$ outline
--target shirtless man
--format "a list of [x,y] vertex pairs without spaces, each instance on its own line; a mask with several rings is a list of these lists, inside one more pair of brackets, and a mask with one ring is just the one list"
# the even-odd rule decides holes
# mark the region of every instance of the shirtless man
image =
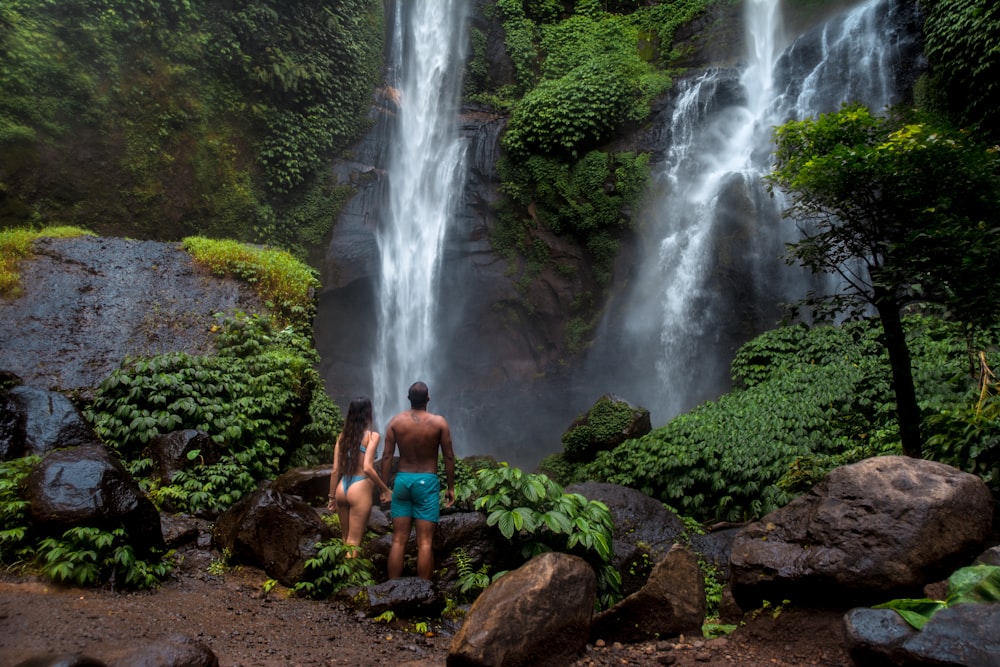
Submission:
[[399,446],[399,465],[391,494],[383,491],[380,497],[383,503],[391,500],[393,535],[388,561],[388,578],[398,578],[402,575],[404,554],[412,526],[416,527],[417,557],[417,573],[420,578],[430,579],[433,571],[433,558],[432,543],[440,512],[439,501],[440,482],[437,473],[439,447],[444,458],[447,486],[445,494],[445,506],[450,507],[455,501],[454,480],[455,459],[449,426],[443,417],[428,412],[426,408],[429,398],[427,384],[416,381],[407,393],[412,408],[393,417],[386,429],[382,466],[382,480],[389,480],[396,446]]

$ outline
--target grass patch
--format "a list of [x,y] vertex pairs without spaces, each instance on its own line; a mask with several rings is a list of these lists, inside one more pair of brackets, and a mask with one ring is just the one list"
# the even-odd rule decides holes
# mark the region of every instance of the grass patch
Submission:
[[301,330],[311,327],[315,309],[315,294],[320,284],[315,270],[300,261],[287,251],[253,246],[235,241],[210,239],[202,237],[187,237],[182,242],[183,248],[192,255],[195,260],[219,276],[232,275],[248,282],[284,324],[290,324]]
[[12,299],[19,297],[22,293],[19,268],[21,260],[30,258],[33,254],[33,245],[35,240],[41,237],[70,238],[87,235],[94,236],[93,232],[72,226],[54,226],[37,230],[26,228],[17,228],[0,231],[0,297]]

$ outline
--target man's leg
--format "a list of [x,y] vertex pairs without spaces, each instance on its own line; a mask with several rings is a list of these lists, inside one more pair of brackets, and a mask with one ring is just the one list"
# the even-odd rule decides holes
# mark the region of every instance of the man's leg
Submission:
[[389,579],[398,578],[402,575],[405,552],[411,529],[412,522],[412,518],[408,516],[392,517],[393,530],[392,541],[388,558],[387,569]]
[[428,580],[432,578],[433,568],[433,540],[436,524],[435,522],[418,519],[415,520],[416,531],[417,553],[417,572],[418,576]]

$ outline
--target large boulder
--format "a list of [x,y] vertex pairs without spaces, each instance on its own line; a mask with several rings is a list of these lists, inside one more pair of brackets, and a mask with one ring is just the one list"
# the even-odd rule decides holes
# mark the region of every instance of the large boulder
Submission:
[[42,238],[35,241],[33,258],[20,264],[22,295],[19,299],[0,299],[0,321],[18,324],[0,327],[0,368],[16,373],[26,384],[72,392],[86,399],[125,358],[179,351],[204,355],[214,351],[213,325],[217,323],[216,313],[270,312],[248,283],[236,278],[214,276],[197,264],[178,244],[115,238],[79,237],[75,238]]
[[68,449],[55,451],[45,456],[26,478],[26,498],[30,504],[30,514],[33,524],[42,531],[51,534],[60,534],[68,528],[79,525],[94,526],[108,531],[124,527],[135,550],[144,555],[154,549],[163,550],[164,544],[159,513],[118,459],[113,456],[101,445],[86,445]]
[[989,489],[981,479],[943,464],[898,455],[869,459],[833,470],[808,493],[738,532],[731,549],[731,582],[733,595],[742,609],[753,609],[766,600],[778,601],[786,599],[809,604],[846,608],[879,603],[894,598],[919,596],[924,584],[941,580],[960,566],[968,565],[983,548],[991,532],[993,503]]
[[482,593],[470,609],[461,628],[452,641],[447,660],[448,667],[563,667],[579,655],[587,642],[596,596],[596,577],[591,567],[580,557],[554,552],[548,552],[537,556],[521,567],[502,576]]
[[333,537],[332,530],[323,522],[315,509],[303,501],[270,489],[262,489],[249,494],[220,515],[215,524],[212,540],[216,547],[232,554],[233,560],[258,567],[285,586],[292,586],[301,579],[306,561],[316,555],[318,543]]
[[706,607],[704,579],[696,555],[687,548],[677,545],[654,567],[645,586],[598,615],[594,620],[591,635],[592,639],[630,643],[655,640],[687,633],[699,635],[705,619]]
[[99,439],[69,399],[60,393],[28,385],[20,385],[0,394],[0,460],[9,460],[31,455],[43,455],[58,448],[67,448],[87,444],[98,444]]

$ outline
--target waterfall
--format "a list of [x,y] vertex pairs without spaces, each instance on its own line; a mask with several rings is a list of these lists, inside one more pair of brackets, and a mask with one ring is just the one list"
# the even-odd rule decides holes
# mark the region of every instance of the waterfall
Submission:
[[788,45],[782,26],[778,0],[747,0],[745,7],[746,65],[739,71],[719,68],[679,83],[670,124],[671,145],[655,176],[656,199],[647,208],[653,213],[639,224],[644,254],[625,291],[608,310],[588,365],[588,384],[597,384],[650,409],[656,425],[706,400],[712,400],[729,389],[729,365],[738,345],[778,323],[783,304],[803,298],[816,278],[782,263],[784,244],[797,238],[794,221],[781,220],[781,195],[771,198],[760,180],[770,166],[772,128],[790,119],[836,110],[844,102],[858,101],[877,111],[896,101],[902,48],[890,14],[910,3],[871,0],[829,21]]
[[466,40],[461,0],[396,2],[389,67],[389,85],[398,92],[399,102],[388,165],[388,204],[376,232],[380,263],[377,292],[377,337],[372,372],[376,421],[383,423],[406,406],[406,388],[417,379],[428,383],[433,397],[437,378],[434,371],[440,366],[436,341],[440,257],[449,224],[462,191],[465,168],[465,146],[458,136],[455,122],[459,98]]

